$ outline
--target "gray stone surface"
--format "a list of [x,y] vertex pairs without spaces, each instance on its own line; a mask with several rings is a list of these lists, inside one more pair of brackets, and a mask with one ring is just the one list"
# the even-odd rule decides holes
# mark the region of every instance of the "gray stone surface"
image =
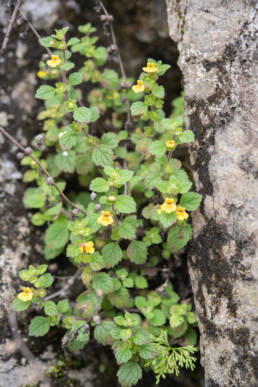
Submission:
[[256,129],[258,116],[257,79],[258,64],[257,57],[257,1],[241,1],[167,0],[168,21],[171,38],[177,42],[180,54],[179,65],[184,75],[186,127],[196,133],[196,141],[191,151],[191,159],[197,191],[203,194],[204,198],[201,210],[196,212],[193,217],[194,239],[192,251],[189,257],[189,266],[201,334],[201,345],[202,363],[205,369],[205,383],[206,387],[225,386],[257,386],[257,364],[258,344],[257,340],[258,270],[257,250],[258,242],[258,182],[257,178],[258,158],[257,146],[258,138]]

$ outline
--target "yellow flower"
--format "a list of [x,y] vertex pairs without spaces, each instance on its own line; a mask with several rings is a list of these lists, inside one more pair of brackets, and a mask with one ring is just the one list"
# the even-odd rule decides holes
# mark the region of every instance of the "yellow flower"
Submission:
[[183,207],[178,206],[176,209],[177,217],[178,220],[182,221],[188,218],[189,216],[185,210],[185,208]]
[[167,149],[168,148],[173,149],[175,146],[175,141],[174,140],[170,140],[166,142]]
[[144,71],[148,73],[153,73],[159,70],[157,68],[155,64],[155,63],[152,62],[148,62],[147,65],[147,67],[143,67],[143,71]]
[[101,211],[101,216],[97,219],[98,223],[102,224],[103,226],[107,226],[113,224],[113,218],[110,212],[108,211]]
[[48,66],[54,68],[60,65],[61,61],[58,55],[52,55],[51,58],[51,60],[48,60],[47,63]]
[[86,254],[91,254],[95,252],[94,243],[92,241],[88,241],[90,242],[83,243],[82,242],[79,246],[81,254],[88,253]]
[[176,211],[176,203],[174,199],[172,198],[165,198],[164,202],[157,211],[159,214],[163,211],[167,213],[170,213]]
[[24,302],[29,301],[32,299],[34,294],[32,289],[28,287],[23,287],[23,292],[19,293],[18,296],[19,299]]
[[37,76],[40,78],[44,78],[47,74],[47,72],[42,70],[40,70],[39,72],[38,70]]
[[113,96],[115,99],[119,97],[119,94],[116,90],[113,95]]
[[143,81],[139,80],[137,80],[137,85],[132,86],[132,90],[136,93],[143,92],[145,88],[144,85]]

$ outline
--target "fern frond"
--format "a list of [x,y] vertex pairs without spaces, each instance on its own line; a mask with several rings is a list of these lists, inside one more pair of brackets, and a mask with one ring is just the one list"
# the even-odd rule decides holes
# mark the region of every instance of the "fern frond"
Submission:
[[184,367],[187,369],[189,368],[193,371],[195,367],[195,363],[196,359],[192,354],[198,350],[194,346],[176,347],[171,347],[168,342],[167,331],[162,331],[159,337],[151,336],[151,340],[155,348],[155,351],[157,354],[154,359],[149,360],[145,364],[146,367],[151,367],[156,376],[156,384],[158,384],[161,377],[165,378],[167,374],[174,374],[179,375],[179,367]]

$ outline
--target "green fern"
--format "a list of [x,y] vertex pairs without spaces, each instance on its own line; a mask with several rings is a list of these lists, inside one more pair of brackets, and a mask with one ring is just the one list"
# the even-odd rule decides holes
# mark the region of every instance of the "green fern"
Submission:
[[156,376],[156,384],[158,384],[161,377],[165,378],[167,374],[173,374],[175,373],[178,377],[179,371],[179,367],[189,368],[193,371],[195,367],[196,358],[190,355],[198,350],[194,346],[176,347],[171,347],[168,342],[167,331],[162,331],[159,337],[151,336],[152,343],[155,347],[155,351],[157,354],[154,359],[149,360],[145,364],[146,367],[151,367]]

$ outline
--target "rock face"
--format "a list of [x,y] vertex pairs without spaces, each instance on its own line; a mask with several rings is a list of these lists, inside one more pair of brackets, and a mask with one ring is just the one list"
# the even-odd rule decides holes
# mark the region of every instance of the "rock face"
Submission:
[[186,126],[195,132],[196,141],[191,152],[191,162],[197,191],[204,195],[201,211],[196,212],[193,218],[194,239],[189,260],[189,266],[201,334],[201,345],[202,363],[205,369],[205,387],[251,386],[257,386],[257,364],[258,344],[257,340],[258,268],[257,254],[258,238],[258,187],[257,174],[258,162],[256,124],[258,117],[258,102],[255,86],[258,67],[256,26],[258,21],[257,14],[257,2],[237,0],[233,2],[220,0],[210,2],[199,0],[167,0],[168,21],[171,38],[177,42],[180,55],[179,64],[184,76]]

